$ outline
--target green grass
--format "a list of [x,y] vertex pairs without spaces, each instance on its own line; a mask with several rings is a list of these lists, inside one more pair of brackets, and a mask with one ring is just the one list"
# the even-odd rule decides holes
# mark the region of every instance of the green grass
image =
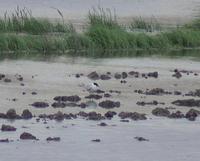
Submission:
[[[57,10],[61,17],[61,21],[57,23],[53,23],[47,19],[40,19],[33,17],[30,10],[17,8],[15,12],[9,16],[7,13],[0,20],[0,52],[24,52],[28,53],[35,52],[48,54],[49,53],[60,53],[64,54],[68,53],[73,54],[83,54],[93,56],[103,56],[107,55],[109,56],[121,50],[124,54],[127,51],[138,51],[143,50],[148,51],[175,50],[173,49],[179,50],[191,48],[200,48],[200,20],[196,20],[189,24],[169,31],[162,31],[160,26],[154,18],[150,22],[146,22],[141,18],[138,19],[131,22],[131,26],[126,26],[120,25],[117,21],[117,17],[115,13],[111,12],[111,10],[98,7],[97,9],[93,8],[88,15],[89,25],[86,31],[82,33],[77,33],[73,25],[65,24],[63,16],[61,12]],[[138,29],[145,30],[141,32],[136,31]]]
[[142,17],[140,17],[133,19],[133,20],[130,24],[129,29],[134,32],[135,31],[139,30],[143,30],[145,32],[151,32],[160,31],[162,29],[161,25],[157,22],[156,18],[152,17],[148,22],[143,19]]
[[95,27],[91,27],[87,34],[94,43],[96,47],[103,49],[143,49],[147,50],[154,49],[171,49],[178,48],[176,49],[185,48],[195,48],[200,47],[200,31],[197,31],[185,29],[176,29],[172,31],[166,32],[162,32],[154,35],[150,35],[145,33],[131,33],[121,29],[112,28],[114,29],[104,27],[102,26],[93,26]]
[[183,27],[190,29],[196,30],[200,30],[200,17],[198,17],[191,22],[192,23],[185,24],[185,26]]
[[63,23],[57,22],[53,23],[48,20],[49,19],[41,18],[37,18],[33,17],[31,11],[25,8],[21,9],[18,7],[13,13],[9,15],[7,12],[5,13],[3,18],[0,18],[0,32],[15,32],[20,33],[25,32],[23,33],[37,34],[41,34],[55,32],[67,32],[69,28],[68,27],[68,26]]
[[[169,31],[165,31],[165,32],[161,30],[161,25],[157,22],[155,18],[152,18],[150,22],[145,22],[142,18],[136,19],[131,23],[131,27],[129,26],[130,32],[127,27],[121,26],[117,23],[116,16],[111,14],[109,9],[106,13],[106,11],[100,8],[97,13],[96,9],[91,17],[91,13],[89,14],[90,26],[86,34],[94,43],[97,48],[105,50],[109,49],[112,50],[119,49],[147,50],[158,49],[156,50],[165,49],[171,49],[194,48],[200,48],[200,30],[198,30],[191,28],[182,27],[178,28],[173,28],[175,29]],[[145,32],[139,32],[134,30],[141,29],[145,30]],[[155,31],[157,32],[153,34],[149,34],[148,32],[153,32]]]
[[113,13],[110,9],[106,9],[102,8],[99,6],[97,8],[93,8],[93,9],[89,11],[88,16],[90,26],[97,26],[95,25],[99,26],[99,25],[111,28],[120,28],[120,26],[117,21],[117,17],[115,13]]

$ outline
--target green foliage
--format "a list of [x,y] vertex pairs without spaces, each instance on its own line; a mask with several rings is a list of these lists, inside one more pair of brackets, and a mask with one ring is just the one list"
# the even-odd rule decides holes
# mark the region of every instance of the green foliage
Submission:
[[161,26],[154,17],[151,18],[149,22],[145,21],[142,17],[140,17],[133,19],[133,20],[130,25],[129,28],[131,31],[140,30],[144,30],[146,32],[150,32],[159,31],[161,30]]
[[68,26],[64,24],[58,23],[55,24],[51,22],[47,19],[40,19],[33,17],[31,11],[25,8],[24,9],[20,9],[18,6],[17,8],[14,13],[13,12],[10,16],[7,12],[4,14],[4,17],[0,19],[0,32],[15,32],[20,33],[24,32],[34,34],[39,34],[55,32],[67,32],[67,30]]
[[[154,21],[147,23],[141,19],[133,21],[131,28],[125,28],[118,24],[115,12],[114,14],[109,10],[105,10],[99,7],[90,11],[88,16],[89,20],[89,26],[87,30],[82,33],[77,33],[72,24],[64,25],[64,19],[62,14],[58,9],[58,13],[62,16],[62,23],[53,23],[46,19],[38,19],[32,16],[31,11],[24,9],[23,10],[17,9],[11,17],[5,12],[4,18],[0,19],[0,51],[7,52],[14,51],[24,51],[29,52],[48,53],[52,52],[57,53],[84,53],[84,51],[88,51],[93,54],[88,55],[104,56],[105,51],[109,51],[111,55],[117,53],[113,51],[145,50],[148,51],[155,50],[198,48],[200,47],[200,30],[198,30],[198,22],[195,26],[193,21],[193,27],[186,25],[184,27],[178,28],[168,31],[148,33],[160,29],[160,26]],[[144,29],[146,32],[135,32],[135,29]]]
[[99,25],[111,28],[120,28],[120,26],[117,21],[117,18],[115,13],[112,13],[110,9],[106,9],[106,11],[103,7],[102,9],[100,6],[96,8],[94,8],[90,11],[89,12],[88,17],[90,26],[101,26]]
[[180,47],[190,48],[195,47],[199,47],[200,45],[200,31],[197,31],[185,29],[177,29],[173,31],[168,33],[163,33],[163,34],[168,40],[171,45],[171,46]]

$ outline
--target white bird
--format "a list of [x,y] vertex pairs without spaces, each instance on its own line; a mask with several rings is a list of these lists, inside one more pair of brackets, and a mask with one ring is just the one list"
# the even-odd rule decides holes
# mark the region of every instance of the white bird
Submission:
[[94,82],[93,83],[87,84],[88,85],[82,84],[79,86],[85,88],[88,92],[92,93],[97,92],[100,88],[98,84]]

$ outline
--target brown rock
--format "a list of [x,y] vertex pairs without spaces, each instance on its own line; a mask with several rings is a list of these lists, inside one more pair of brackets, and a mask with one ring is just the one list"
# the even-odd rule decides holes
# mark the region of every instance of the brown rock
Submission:
[[16,113],[15,109],[9,109],[6,114],[6,117],[9,119],[18,119],[19,117]]
[[169,110],[162,108],[156,108],[152,110],[152,114],[156,116],[170,117],[169,116],[170,114]]
[[134,112],[121,112],[121,114],[120,112],[118,116],[122,119],[126,119],[129,118],[136,121],[139,120],[146,120],[147,119],[145,115],[145,114]]
[[49,137],[46,139],[48,142],[52,141],[59,142],[61,140],[60,137]]
[[92,72],[88,75],[88,79],[89,78],[93,80],[97,80],[100,79],[100,78],[97,72],[95,71],[93,72]]
[[150,140],[143,138],[145,137],[135,137],[136,140],[141,141],[148,141]]
[[96,139],[92,140],[92,142],[101,142],[101,140],[99,139]]
[[108,100],[104,101],[103,101],[99,103],[99,106],[103,108],[109,109],[117,107],[120,107],[120,102],[117,101],[117,102],[112,101]]
[[109,111],[107,112],[106,112],[104,116],[109,119],[113,118],[117,113],[114,111]]
[[125,72],[122,72],[122,79],[126,79],[128,76],[129,75]]
[[195,121],[197,116],[199,116],[200,115],[200,111],[194,109],[190,109],[186,114],[185,116],[188,120],[193,121]]
[[23,109],[22,118],[25,119],[31,119],[33,116],[31,112],[27,109],[25,109],[24,111]]
[[103,80],[110,80],[112,78],[108,75],[103,74],[103,75],[100,76],[100,79]]
[[54,102],[51,106],[54,108],[65,108],[66,106],[66,104],[62,102]]
[[179,119],[184,118],[184,114],[180,111],[178,111],[171,113],[169,116],[169,118]]
[[8,131],[8,132],[12,131],[16,131],[16,128],[14,127],[9,125],[5,125],[3,124],[1,128],[1,131]]
[[33,107],[38,108],[44,108],[49,107],[49,104],[45,102],[34,102],[32,105]]
[[9,139],[0,139],[0,143],[9,143]]
[[37,138],[31,134],[26,132],[25,132],[21,134],[20,137],[21,140],[37,140]]
[[5,78],[4,81],[6,83],[10,83],[11,81],[11,79]]
[[172,104],[179,106],[183,106],[194,107],[200,107],[200,100],[190,99],[187,99],[183,100],[177,100],[172,102]]
[[96,99],[97,100],[102,98],[102,96],[101,95],[91,94],[90,95],[85,97],[85,98],[90,99]]
[[115,73],[114,77],[116,78],[114,79],[121,79],[122,77],[123,76],[119,73]]
[[71,96],[58,96],[54,97],[54,100],[56,101],[63,102],[61,101],[66,102],[66,101],[73,102],[79,102],[81,99],[79,96],[75,95]]

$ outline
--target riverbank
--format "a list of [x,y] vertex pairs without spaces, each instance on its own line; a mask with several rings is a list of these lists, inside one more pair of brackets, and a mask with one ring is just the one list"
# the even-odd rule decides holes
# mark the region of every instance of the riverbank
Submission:
[[[72,57],[70,58],[60,57],[51,59],[47,62],[39,61],[15,60],[5,60],[0,63],[0,73],[6,75],[1,81],[1,105],[2,107],[0,112],[5,113],[11,108],[15,107],[18,114],[21,114],[24,109],[28,108],[35,116],[43,113],[48,114],[56,113],[58,111],[66,113],[77,113],[82,110],[79,106],[73,108],[73,103],[71,107],[61,108],[54,108],[50,106],[55,102],[54,98],[57,96],[72,96],[77,95],[81,98],[81,102],[75,102],[79,104],[89,101],[91,99],[84,98],[90,94],[80,84],[89,84],[92,82],[97,82],[101,87],[101,89],[105,92],[99,95],[104,95],[105,93],[109,93],[110,97],[102,97],[93,100],[98,103],[108,99],[117,102],[117,101],[121,102],[121,107],[113,109],[117,112],[121,112],[123,111],[144,113],[150,116],[153,109],[157,107],[172,107],[172,102],[183,98],[188,99],[193,98],[192,95],[186,96],[189,92],[194,91],[199,88],[199,63],[197,62],[187,60],[154,58],[127,58],[105,59],[92,59]],[[168,94],[164,92],[158,97],[156,93],[151,95],[145,94],[147,89],[151,90],[156,88],[171,92]],[[31,106],[35,102],[47,102],[50,107],[38,109]],[[152,102],[153,100],[164,103],[164,104],[142,106],[137,102]],[[93,71],[97,72],[99,76],[103,75],[101,79],[93,80],[87,77]],[[173,77],[175,68],[183,72],[181,78]],[[179,110],[185,113],[190,109],[188,107],[176,106],[175,110]],[[103,114],[108,110],[104,108],[95,108],[96,112]],[[116,73],[123,73],[123,72],[127,73],[127,77],[123,78],[118,78]],[[153,73],[158,71],[158,76],[154,75],[151,77],[146,74]],[[85,108],[86,112],[94,110],[91,108]],[[181,92],[181,94],[174,94],[175,90]],[[140,90],[144,92],[143,94],[135,91]],[[10,80],[11,82],[4,81],[5,78]],[[135,70],[135,74],[131,73]],[[102,79],[107,78],[106,80]]]
[[[198,147],[199,131],[199,103],[194,101],[199,100],[199,90],[200,70],[198,61],[191,60],[180,58],[176,59],[152,58],[125,58],[97,59],[74,57],[55,57],[44,60],[36,60],[34,56],[34,61],[28,60],[17,60],[5,59],[0,62],[0,87],[1,91],[0,96],[1,100],[0,111],[0,122],[4,129],[1,128],[0,136],[1,152],[0,152],[2,160],[19,161],[30,159],[29,153],[34,154],[31,160],[59,160],[63,161],[67,158],[71,161],[75,161],[80,159],[85,161],[92,160],[98,161],[100,159],[111,161],[117,158],[121,161],[130,161],[134,158],[140,161],[159,160],[165,161],[178,160],[186,160],[197,161],[199,157]],[[88,92],[83,84],[88,85],[94,82],[98,82],[101,92],[93,93]],[[178,100],[194,100],[184,104],[174,103]],[[105,104],[105,100],[110,101],[109,104]],[[25,131],[26,135],[22,137]],[[33,134],[30,136],[26,133]]]
[[75,27],[71,24],[66,24],[62,13],[60,10],[56,10],[60,16],[60,21],[52,22],[47,19],[39,19],[32,16],[32,12],[26,8],[22,9],[18,8],[11,16],[5,13],[5,17],[0,20],[0,51],[4,53],[16,52],[35,53],[47,54],[52,53],[59,53],[66,54],[71,53],[76,54],[81,52],[84,53],[91,53],[85,55],[92,55],[94,56],[99,54],[104,55],[106,51],[125,50],[129,51],[140,50],[144,50],[148,51],[153,50],[177,50],[199,48],[200,46],[200,41],[199,18],[181,27],[176,27],[169,29],[160,25],[156,18],[152,17],[150,21],[145,21],[143,18],[139,17],[130,22],[128,26],[120,25],[117,20],[117,15],[110,10],[97,7],[90,11],[88,15],[88,19],[89,21],[86,29],[83,29],[81,33],[76,31]]

